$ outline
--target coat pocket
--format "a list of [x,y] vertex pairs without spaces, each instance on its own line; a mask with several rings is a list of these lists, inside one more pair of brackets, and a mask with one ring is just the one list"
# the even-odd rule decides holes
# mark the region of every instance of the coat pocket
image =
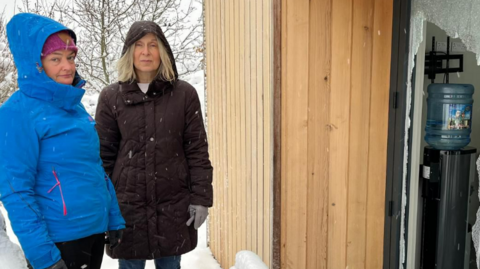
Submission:
[[61,197],[63,206],[63,215],[66,216],[67,214],[67,210],[65,200],[63,194],[61,183],[56,172],[54,168],[52,168],[52,172],[56,181],[56,184],[47,192],[50,193],[58,186],[58,188],[60,192]]

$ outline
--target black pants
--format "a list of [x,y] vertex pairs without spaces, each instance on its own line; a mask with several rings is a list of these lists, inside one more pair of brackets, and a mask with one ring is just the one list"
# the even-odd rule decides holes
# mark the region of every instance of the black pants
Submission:
[[68,269],[100,269],[104,253],[105,234],[96,234],[88,237],[66,242],[56,243],[57,248],[60,250],[62,259],[63,259]]

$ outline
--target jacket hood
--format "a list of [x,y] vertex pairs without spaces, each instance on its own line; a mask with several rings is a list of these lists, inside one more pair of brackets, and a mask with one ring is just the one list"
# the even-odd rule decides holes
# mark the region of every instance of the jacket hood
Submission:
[[10,50],[11,50],[18,73],[18,84],[21,91],[28,96],[38,99],[50,102],[56,106],[60,107],[67,110],[71,110],[73,106],[79,104],[85,91],[81,88],[85,83],[77,73],[75,74],[74,85],[66,85],[58,83],[46,75],[43,69],[41,59],[41,54],[43,46],[46,40],[51,34],[64,30],[68,30],[75,42],[77,42],[75,33],[63,25],[49,18],[34,14],[26,13],[21,13],[14,16],[7,24],[7,34]]
[[170,46],[160,26],[154,22],[150,21],[138,21],[133,23],[128,32],[125,40],[124,45],[121,56],[122,56],[126,53],[127,49],[144,36],[150,32],[158,37],[165,47],[169,56],[175,76],[175,80],[179,79],[178,78],[178,74],[174,57]]

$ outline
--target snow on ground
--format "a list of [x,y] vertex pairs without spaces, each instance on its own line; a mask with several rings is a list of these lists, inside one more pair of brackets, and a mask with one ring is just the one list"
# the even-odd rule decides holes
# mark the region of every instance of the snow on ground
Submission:
[[[182,255],[181,262],[181,269],[222,269],[218,263],[214,258],[210,250],[207,246],[207,238],[206,225],[205,223],[198,229],[198,244],[196,249],[189,253]],[[104,259],[102,265],[102,269],[118,269],[118,261],[112,259],[108,256],[104,254]],[[152,261],[147,261],[145,269],[155,269],[154,262]]]
[[[181,269],[222,269],[218,263],[214,258],[210,250],[207,246],[207,238],[206,225],[205,223],[199,228],[198,235],[198,244],[196,249],[191,252],[186,254],[182,256],[181,265]],[[0,211],[5,217],[7,230],[7,234],[12,242],[19,245],[18,240],[11,229],[10,223],[7,216],[8,216],[3,206],[0,206]],[[102,269],[118,269],[118,261],[112,259],[105,254],[104,259],[102,265]],[[155,269],[153,261],[147,261],[145,269]],[[6,269],[8,268],[3,266],[6,264],[0,264],[0,269]],[[9,266],[8,269],[21,269],[17,268]]]
[[5,219],[7,231],[7,235],[9,236],[10,241],[11,241],[16,244],[19,245],[19,243],[18,239],[13,232],[11,228],[11,226],[10,222],[8,218],[8,215],[3,205],[0,205],[0,210]]
[[[4,214],[3,206],[0,203],[0,208],[3,210],[0,210],[0,268],[13,268],[11,269],[20,268],[26,268],[27,265],[25,260],[23,259],[24,255],[23,252],[19,246],[11,241],[12,237],[5,233],[5,230],[7,226],[8,219],[5,219],[6,214]],[[10,230],[10,227],[8,222],[8,226]]]

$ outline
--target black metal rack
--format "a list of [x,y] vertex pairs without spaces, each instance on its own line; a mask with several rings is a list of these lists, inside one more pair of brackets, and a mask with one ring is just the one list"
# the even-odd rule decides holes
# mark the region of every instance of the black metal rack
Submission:
[[[430,79],[431,83],[435,83],[436,74],[444,74],[444,83],[449,83],[449,74],[452,73],[463,72],[463,68],[464,62],[462,54],[450,54],[450,37],[447,37],[447,46],[446,53],[442,52],[436,51],[435,41],[435,37],[432,37],[432,50],[426,55],[425,60],[425,70],[424,74],[428,75],[428,79]],[[450,67],[450,60],[458,60],[459,62],[458,67]],[[443,66],[444,60],[446,63],[444,68]]]

